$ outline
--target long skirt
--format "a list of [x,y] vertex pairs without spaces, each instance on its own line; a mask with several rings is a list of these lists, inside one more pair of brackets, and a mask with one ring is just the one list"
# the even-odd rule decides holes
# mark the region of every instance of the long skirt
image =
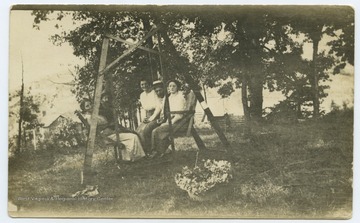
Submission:
[[[145,156],[145,154],[139,138],[136,134],[132,133],[119,133],[119,141],[125,145],[125,149],[121,150],[122,158],[123,160],[128,161],[135,161]],[[116,134],[113,134],[107,137],[111,139],[111,140],[116,141]]]

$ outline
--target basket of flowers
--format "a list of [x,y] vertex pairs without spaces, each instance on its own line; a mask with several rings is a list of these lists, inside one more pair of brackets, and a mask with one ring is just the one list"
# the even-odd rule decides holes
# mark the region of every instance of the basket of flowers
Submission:
[[177,186],[181,189],[186,191],[191,199],[196,200],[206,200],[212,196],[210,195],[217,192],[219,188],[224,188],[229,182],[232,178],[231,169],[231,163],[225,160],[221,160],[217,161],[208,159],[207,161],[203,160],[199,166],[196,164],[194,168],[190,168],[187,166],[183,167],[182,172],[175,174],[175,182]]

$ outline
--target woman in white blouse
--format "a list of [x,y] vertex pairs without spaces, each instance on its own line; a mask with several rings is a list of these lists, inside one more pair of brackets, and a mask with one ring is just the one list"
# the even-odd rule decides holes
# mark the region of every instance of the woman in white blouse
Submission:
[[139,100],[143,109],[144,109],[146,113],[146,118],[145,116],[144,122],[147,122],[155,120],[160,113],[159,105],[159,101],[157,96],[155,92],[152,88],[152,87],[147,80],[141,80],[140,84],[140,88],[144,91],[140,94],[140,100]]
[[[161,103],[158,96],[151,86],[147,80],[141,80],[140,87],[143,91],[140,95],[140,101],[142,108],[146,111],[146,116],[142,122],[136,130],[139,136],[146,154],[149,154],[151,145],[151,134],[154,128],[158,127],[157,120],[161,111]],[[159,85],[162,85],[161,81]]]
[[[163,155],[170,143],[169,136],[169,130],[170,132],[168,121],[166,121],[152,131],[152,138],[151,149],[152,153],[150,157],[153,157],[157,155]],[[167,88],[170,94],[168,100],[169,98],[169,106],[171,112],[176,111],[184,111],[186,108],[186,102],[183,94],[179,91],[180,87],[180,83],[176,80],[172,80],[168,82],[168,86]],[[183,117],[183,114],[171,114],[171,121],[173,128],[176,126]]]

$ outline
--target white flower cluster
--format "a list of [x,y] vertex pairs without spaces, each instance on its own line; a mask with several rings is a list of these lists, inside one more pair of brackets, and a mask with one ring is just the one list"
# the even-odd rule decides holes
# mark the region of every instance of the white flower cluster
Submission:
[[175,181],[178,187],[186,191],[190,194],[198,195],[203,193],[209,190],[218,184],[222,183],[226,183],[232,178],[231,171],[231,166],[230,162],[223,160],[218,161],[214,160],[208,160],[204,161],[202,166],[191,169],[187,166],[183,167],[182,172],[175,175]]

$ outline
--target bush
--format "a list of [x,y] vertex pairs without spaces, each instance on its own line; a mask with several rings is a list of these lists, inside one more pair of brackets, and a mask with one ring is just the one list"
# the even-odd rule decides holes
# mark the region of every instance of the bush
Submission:
[[300,118],[300,112],[296,110],[296,106],[289,101],[285,100],[276,105],[272,108],[270,108],[271,111],[265,116],[266,120],[271,123],[278,124],[289,124],[296,123],[298,118]]
[[349,120],[353,121],[354,115],[354,109],[353,107],[349,107],[346,103],[344,103],[342,109],[334,103],[332,103],[331,106],[331,111],[323,117],[324,120],[334,122],[332,121],[337,121],[341,122],[345,120]]
[[68,121],[67,123],[63,125],[58,127],[55,131],[51,132],[49,137],[48,137],[42,142],[43,148],[54,150],[58,152],[67,154],[79,152],[79,149],[85,147],[87,140],[87,133],[80,128],[79,129],[79,124],[72,121]]

